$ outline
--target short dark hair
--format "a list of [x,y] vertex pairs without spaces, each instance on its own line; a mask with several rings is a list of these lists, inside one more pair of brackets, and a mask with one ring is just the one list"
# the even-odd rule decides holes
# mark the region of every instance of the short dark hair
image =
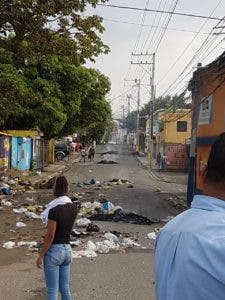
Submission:
[[61,175],[57,177],[55,182],[54,189],[54,196],[57,197],[64,196],[68,194],[69,186],[68,187],[68,182],[65,176]]
[[212,183],[218,185],[225,184],[225,132],[221,133],[223,134],[220,134],[212,146],[210,154],[206,171],[205,179],[205,183]]

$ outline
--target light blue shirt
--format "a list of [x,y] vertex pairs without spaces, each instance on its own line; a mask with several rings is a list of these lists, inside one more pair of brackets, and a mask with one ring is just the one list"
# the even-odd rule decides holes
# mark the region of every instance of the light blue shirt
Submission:
[[157,300],[225,300],[225,201],[210,197],[198,195],[194,197],[191,208],[176,217],[167,224],[160,232],[156,241],[154,263]]

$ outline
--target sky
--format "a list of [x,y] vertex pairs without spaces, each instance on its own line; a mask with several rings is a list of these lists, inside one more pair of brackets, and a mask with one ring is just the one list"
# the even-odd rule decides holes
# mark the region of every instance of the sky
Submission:
[[[225,32],[225,29],[212,29],[219,24],[219,20],[211,20],[207,19],[173,15],[169,22],[170,15],[165,14],[97,6],[97,8],[88,12],[96,14],[104,18],[103,24],[106,30],[101,37],[104,42],[109,46],[111,51],[108,55],[101,55],[97,58],[95,63],[87,63],[87,67],[93,67],[98,69],[110,78],[112,86],[108,98],[111,102],[113,113],[113,117],[118,118],[122,116],[122,105],[125,105],[125,115],[127,112],[127,94],[132,94],[131,106],[131,110],[135,110],[137,106],[137,88],[133,80],[137,79],[141,79],[141,107],[150,99],[149,87],[151,69],[151,65],[143,66],[131,65],[131,61],[136,62],[139,60],[146,61],[146,58],[135,57],[131,58],[131,53],[154,53],[159,42],[156,53],[155,76],[156,96],[161,96],[167,94],[173,95],[181,93],[186,87],[199,61],[204,65],[210,63],[225,50],[225,34],[215,35],[211,33],[220,32]],[[225,0],[179,0],[175,9],[176,12],[206,16],[213,16],[221,18],[225,17]],[[152,9],[165,10],[170,11],[177,0],[109,0],[108,4]],[[165,27],[169,20],[168,27],[164,34],[164,29],[157,27]],[[218,25],[225,25],[223,21]],[[162,35],[164,36],[159,44]]]

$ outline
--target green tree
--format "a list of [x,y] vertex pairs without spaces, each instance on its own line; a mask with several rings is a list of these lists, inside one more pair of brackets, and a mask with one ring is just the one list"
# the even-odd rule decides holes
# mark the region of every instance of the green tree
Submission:
[[88,69],[82,66],[77,66],[71,63],[70,59],[66,58],[62,59],[54,55],[30,62],[18,72],[13,65],[11,53],[1,49],[0,54],[0,86],[0,105],[5,107],[0,113],[2,118],[0,124],[2,129],[27,129],[39,127],[44,132],[46,136],[61,136],[73,133],[78,130],[85,130],[93,133],[95,127],[102,135],[111,117],[111,108],[105,97],[110,89],[110,80],[98,71],[93,69]]
[[44,55],[49,55],[54,54],[62,57],[68,56],[72,58],[74,62],[82,63],[89,59],[94,60],[100,53],[108,53],[109,49],[101,40],[99,34],[103,34],[104,28],[102,25],[102,18],[95,15],[83,15],[88,6],[96,7],[99,2],[105,2],[108,0],[50,0],[46,1],[40,0],[0,0],[0,46],[12,52],[14,60],[20,66],[26,64],[27,60],[34,58],[38,58]]

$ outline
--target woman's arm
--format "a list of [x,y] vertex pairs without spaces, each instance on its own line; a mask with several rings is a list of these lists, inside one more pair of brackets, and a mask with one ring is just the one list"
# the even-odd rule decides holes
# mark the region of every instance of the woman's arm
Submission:
[[44,238],[44,243],[42,249],[36,262],[37,267],[41,268],[42,262],[43,262],[43,258],[46,253],[50,247],[53,241],[55,235],[56,227],[56,221],[50,220],[49,218],[47,226],[47,232]]

